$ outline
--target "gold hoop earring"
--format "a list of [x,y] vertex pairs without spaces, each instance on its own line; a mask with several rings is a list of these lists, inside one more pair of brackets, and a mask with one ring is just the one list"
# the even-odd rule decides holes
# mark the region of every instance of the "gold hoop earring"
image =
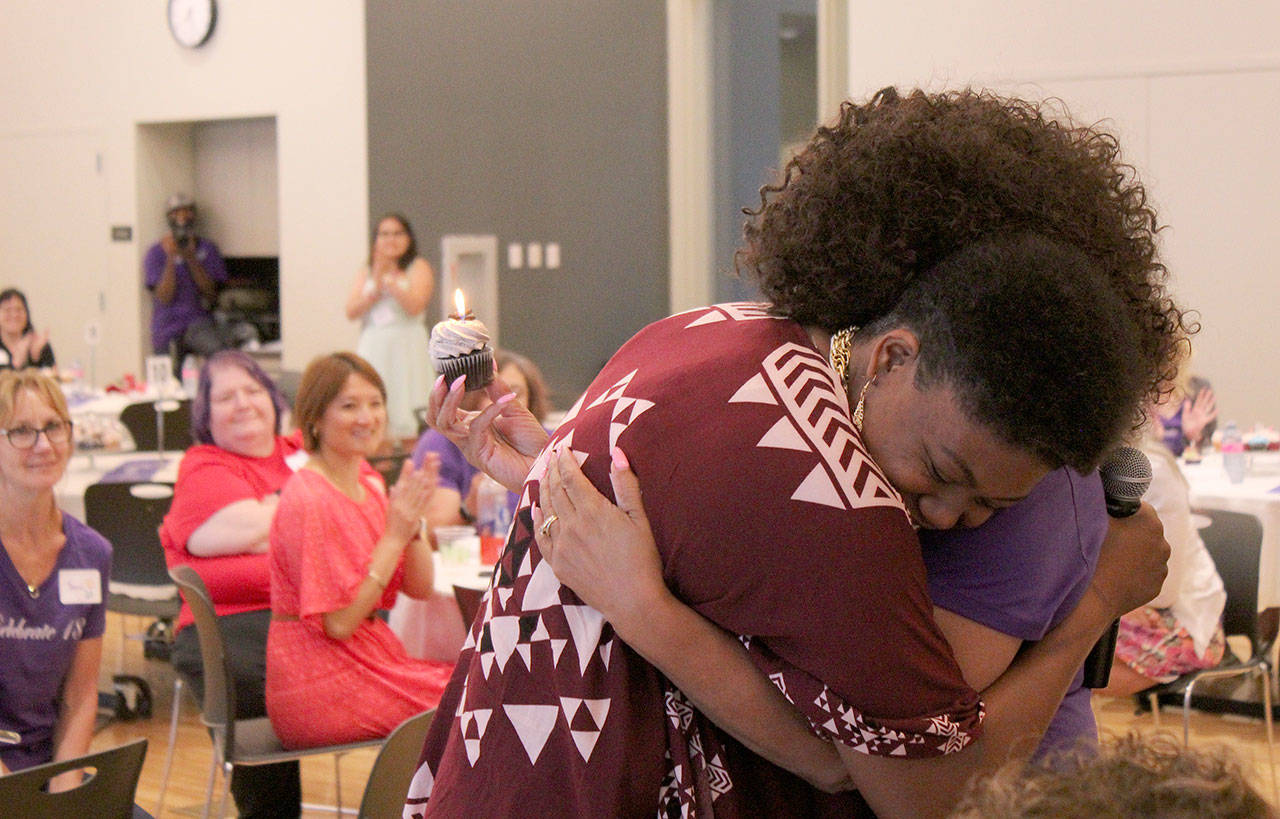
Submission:
[[858,327],[850,327],[838,331],[831,336],[829,354],[829,363],[839,379],[841,385],[847,393],[848,387],[848,379],[849,361],[852,337],[857,331]]
[[863,418],[864,414],[865,400],[868,390],[875,381],[876,376],[874,376],[863,384],[856,405],[852,415],[852,422],[856,430],[861,433],[863,426]]

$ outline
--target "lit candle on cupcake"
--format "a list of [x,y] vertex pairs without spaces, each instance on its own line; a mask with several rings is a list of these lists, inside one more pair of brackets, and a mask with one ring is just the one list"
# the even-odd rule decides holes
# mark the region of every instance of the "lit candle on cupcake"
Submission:
[[480,389],[493,381],[493,354],[487,329],[466,307],[461,289],[456,289],[455,294],[455,312],[433,327],[429,343],[429,353],[437,372],[445,377],[446,384],[450,384],[460,376],[466,375],[465,390],[470,391]]

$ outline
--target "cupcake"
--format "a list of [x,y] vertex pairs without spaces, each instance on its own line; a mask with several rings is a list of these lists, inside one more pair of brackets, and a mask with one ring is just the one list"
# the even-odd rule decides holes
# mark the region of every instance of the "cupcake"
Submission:
[[437,373],[443,375],[447,384],[452,382],[462,375],[466,375],[465,390],[470,391],[480,389],[492,382],[494,373],[493,352],[489,344],[490,337],[484,324],[475,318],[473,313],[463,308],[460,290],[455,298],[459,310],[434,326],[430,335],[429,353]]

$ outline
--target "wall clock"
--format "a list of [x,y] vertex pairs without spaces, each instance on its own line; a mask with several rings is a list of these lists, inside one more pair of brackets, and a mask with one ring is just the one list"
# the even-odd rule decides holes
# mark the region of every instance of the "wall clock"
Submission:
[[216,23],[216,0],[168,0],[167,13],[169,28],[176,42],[187,48],[195,48],[204,44],[212,34]]

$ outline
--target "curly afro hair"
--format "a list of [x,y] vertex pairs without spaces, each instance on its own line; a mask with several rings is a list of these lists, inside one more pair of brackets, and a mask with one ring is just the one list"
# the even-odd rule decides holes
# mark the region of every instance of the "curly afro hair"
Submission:
[[[865,104],[844,103],[835,124],[819,128],[806,147],[785,166],[781,182],[761,188],[761,206],[750,214],[735,264],[742,275],[754,278],[777,314],[830,331],[867,324],[890,313],[914,280],[960,250],[995,234],[1030,233],[1068,245],[1086,254],[1121,296],[1123,312],[1136,327],[1136,338],[1126,360],[1143,386],[1141,394],[1101,398],[1124,405],[1133,422],[1141,421],[1141,406],[1172,384],[1183,344],[1195,329],[1166,292],[1167,273],[1157,254],[1158,220],[1132,167],[1122,163],[1115,138],[1095,127],[1081,127],[1056,117],[1041,104],[968,89],[935,94],[915,90],[904,97],[886,87]],[[1040,322],[1044,316],[1022,311],[1003,317],[1004,322]]]
[[988,426],[1011,444],[1031,452],[1051,466],[1069,465],[1082,472],[1091,469],[1115,440],[1123,437],[1132,418],[1132,404],[1113,400],[1063,400],[1064,387],[1081,396],[1140,396],[1145,385],[1128,360],[1139,336],[1134,323],[1123,320],[1124,302],[1092,259],[1073,246],[1034,234],[1017,233],[984,238],[949,256],[931,270],[913,278],[895,309],[863,328],[872,336],[896,326],[910,327],[921,341],[915,384],[923,389],[938,383],[963,386],[955,394],[967,416]]

